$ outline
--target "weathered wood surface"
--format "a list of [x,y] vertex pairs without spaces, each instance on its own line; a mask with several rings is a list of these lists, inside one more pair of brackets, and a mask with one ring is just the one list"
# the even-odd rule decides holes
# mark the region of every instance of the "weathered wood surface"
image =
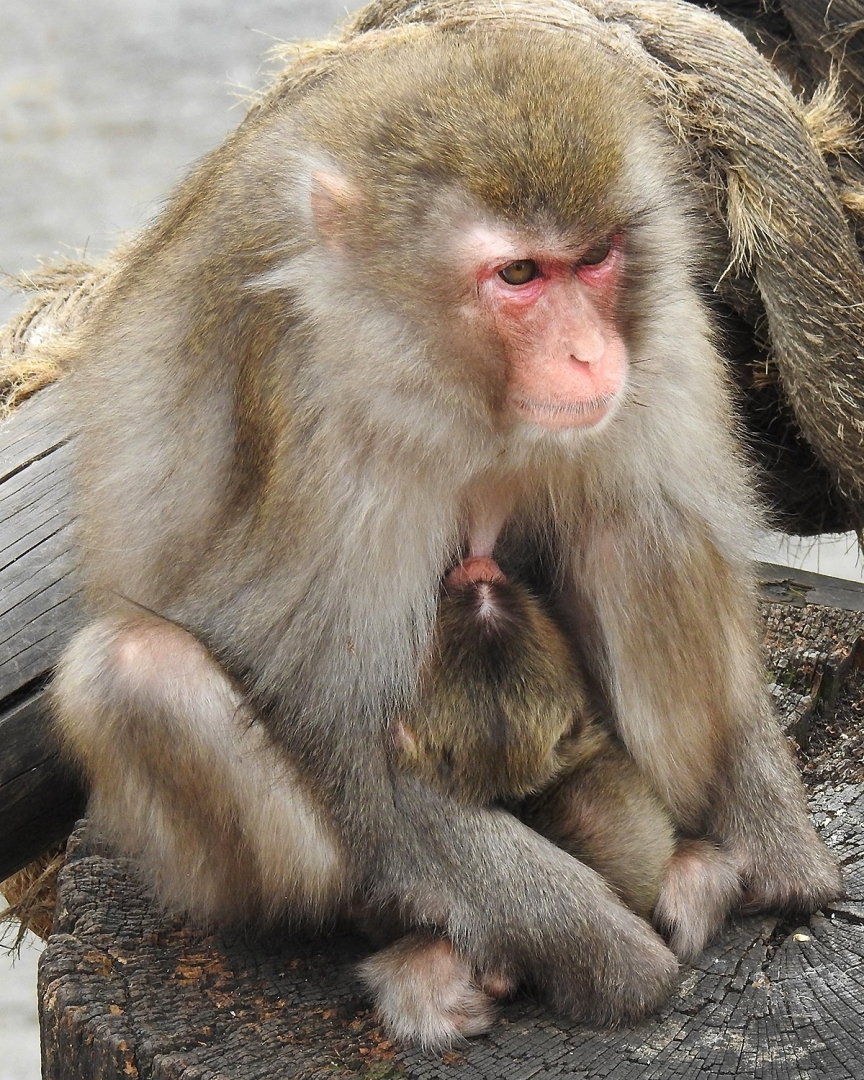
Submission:
[[68,832],[83,809],[83,791],[59,757],[45,720],[44,687],[50,668],[83,617],[74,583],[69,482],[70,432],[58,416],[57,389],[51,388],[26,404],[0,427],[0,882]]
[[731,925],[693,968],[684,969],[679,989],[657,1017],[619,1032],[589,1030],[560,1020],[522,997],[506,1006],[491,1034],[442,1059],[392,1047],[371,1016],[353,965],[369,949],[354,937],[306,938],[276,933],[257,941],[240,934],[209,934],[180,921],[166,922],[153,910],[128,861],[112,858],[98,845],[76,838],[61,881],[56,929],[41,962],[39,981],[45,1080],[86,1080],[139,1077],[151,1080],[243,1080],[404,1077],[419,1080],[519,1080],[564,1077],[616,1080],[702,1080],[745,1077],[760,1080],[862,1080],[864,1066],[864,785],[848,785],[813,801],[822,835],[843,857],[849,899],[801,927],[785,926],[772,918],[742,918]]
[[44,676],[47,658],[56,653],[74,629],[79,617],[72,580],[73,562],[69,532],[70,519],[68,466],[70,454],[69,433],[57,415],[57,388],[53,388],[24,406],[0,428],[0,621],[3,650],[0,656],[0,699],[6,699]]

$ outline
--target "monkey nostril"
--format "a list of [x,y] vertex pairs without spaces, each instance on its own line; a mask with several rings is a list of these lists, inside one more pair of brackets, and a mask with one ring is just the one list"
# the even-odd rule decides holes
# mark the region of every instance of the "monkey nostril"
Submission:
[[570,365],[580,371],[589,372],[600,357],[592,359],[586,359],[571,353],[568,358]]

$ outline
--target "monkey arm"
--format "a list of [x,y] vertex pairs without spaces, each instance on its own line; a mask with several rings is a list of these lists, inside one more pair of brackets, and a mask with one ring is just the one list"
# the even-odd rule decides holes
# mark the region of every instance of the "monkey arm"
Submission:
[[481,975],[500,974],[510,983],[527,983],[545,995],[564,1014],[603,1024],[633,1019],[653,1010],[667,996],[676,976],[675,960],[650,927],[622,904],[599,875],[502,810],[469,807],[449,801],[411,777],[394,777],[391,821],[355,820],[358,839],[376,853],[376,863],[367,875],[367,885],[378,902],[396,900],[409,923],[443,930]]
[[[606,1025],[645,1014],[675,977],[670,955],[644,923],[619,903],[598,875],[502,811],[475,810],[437,798],[416,782],[396,796],[402,813],[401,850],[387,850],[388,871],[375,873],[370,911],[391,910],[394,895],[412,932],[366,961],[360,969],[376,1000],[379,1013],[393,1034],[433,1048],[487,1029],[494,1014],[494,1001],[526,982],[552,1002],[564,1014]],[[415,930],[419,919],[431,921],[432,930]],[[418,822],[423,824],[422,838],[410,833]]]
[[800,780],[789,748],[773,716],[755,633],[758,623],[746,557],[721,553],[707,524],[691,513],[673,537],[655,527],[653,546],[636,549],[631,535],[612,529],[599,542],[605,572],[586,575],[595,587],[592,599],[607,652],[605,661],[616,674],[611,687],[618,731],[632,756],[652,782],[685,835],[708,837],[732,858],[750,898],[758,906],[812,910],[841,892],[837,865],[808,820]]

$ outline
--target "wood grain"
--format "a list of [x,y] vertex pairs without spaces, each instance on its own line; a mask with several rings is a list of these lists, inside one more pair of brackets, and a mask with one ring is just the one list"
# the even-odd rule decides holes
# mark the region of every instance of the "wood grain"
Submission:
[[44,685],[61,651],[83,619],[74,572],[70,486],[71,432],[61,417],[58,388],[51,388],[29,401],[0,426],[0,881],[16,871],[52,844],[67,835],[86,802],[82,785],[61,760],[46,717]]

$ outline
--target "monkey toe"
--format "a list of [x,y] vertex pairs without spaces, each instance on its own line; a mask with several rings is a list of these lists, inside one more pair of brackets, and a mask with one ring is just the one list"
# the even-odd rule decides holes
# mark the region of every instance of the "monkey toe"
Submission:
[[773,845],[769,848],[757,849],[750,843],[742,842],[731,851],[744,887],[740,905],[745,912],[770,911],[789,917],[805,916],[844,895],[843,881],[836,858],[820,839],[808,822],[802,822],[796,828],[792,825],[783,845]]
[[360,974],[372,991],[378,1012],[386,1028],[397,1040],[418,1044],[426,1050],[440,1050],[487,1031],[493,1022],[495,1013],[492,997],[477,985],[470,965],[457,955],[448,940],[421,934],[411,934],[365,961],[360,967]]
[[832,902],[842,898],[845,894],[841,878],[835,867],[825,867],[822,872],[813,872],[797,879],[792,875],[775,880],[769,877],[747,881],[742,898],[742,909],[746,912],[771,911],[788,916],[806,916]]

